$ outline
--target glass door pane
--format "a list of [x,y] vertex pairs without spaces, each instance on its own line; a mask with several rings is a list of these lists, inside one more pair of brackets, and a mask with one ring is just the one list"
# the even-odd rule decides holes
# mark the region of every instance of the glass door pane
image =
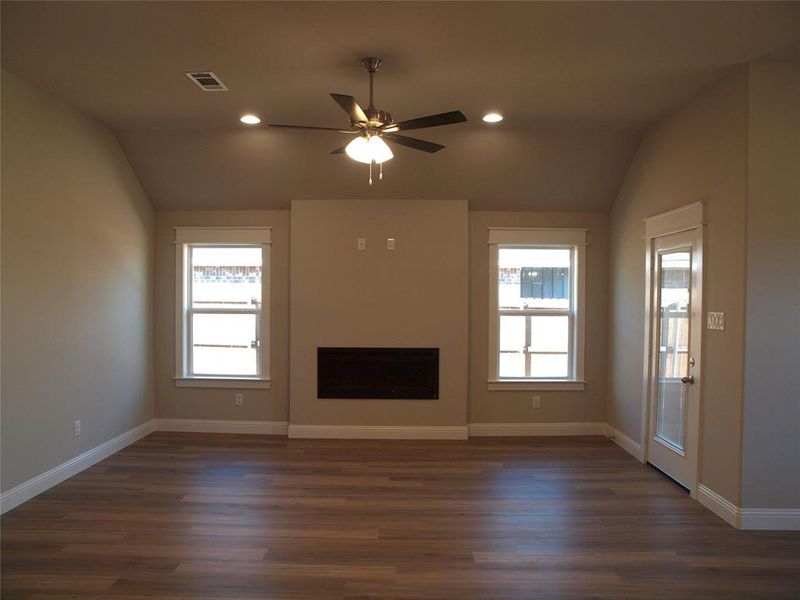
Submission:
[[689,339],[691,275],[691,252],[685,249],[659,253],[658,258],[659,319],[658,324],[658,370],[656,382],[656,436],[681,450],[685,447],[685,431],[687,386],[680,380],[689,374]]

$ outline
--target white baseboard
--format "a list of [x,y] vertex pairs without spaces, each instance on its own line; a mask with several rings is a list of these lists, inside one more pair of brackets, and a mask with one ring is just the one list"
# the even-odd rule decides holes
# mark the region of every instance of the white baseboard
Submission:
[[641,462],[643,459],[642,449],[641,444],[615,428],[608,424],[605,424],[605,435],[615,443],[634,457]]
[[5,492],[0,495],[0,514],[4,513],[93,465],[153,432],[154,428],[154,420],[150,420],[132,429],[42,473]]
[[698,502],[710,510],[718,516],[736,528],[740,528],[740,509],[734,504],[702,484],[699,484],[697,489],[696,498]]
[[256,421],[212,420],[184,419],[171,419],[157,418],[155,422],[155,429],[159,431],[213,433],[228,433],[274,435],[287,435],[288,422]]
[[750,508],[740,508],[740,528],[746,530],[785,530],[800,531],[800,509],[772,509]]
[[704,506],[716,514],[721,518],[736,528],[746,530],[789,530],[796,531],[800,530],[800,508],[768,508],[740,508],[718,494],[703,484],[698,484],[697,500]]
[[469,423],[469,433],[470,437],[489,436],[570,436],[605,435],[605,424],[598,422],[586,422],[582,423]]
[[467,439],[468,431],[466,426],[366,426],[350,425],[346,426],[326,425],[288,425],[288,438],[319,438],[342,439],[429,439],[460,440]]

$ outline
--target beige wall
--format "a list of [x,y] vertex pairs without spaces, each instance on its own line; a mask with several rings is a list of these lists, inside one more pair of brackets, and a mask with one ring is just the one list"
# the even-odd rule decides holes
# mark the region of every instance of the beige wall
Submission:
[[[602,422],[603,418],[607,366],[608,226],[608,216],[600,213],[499,212],[478,211],[469,213],[470,241],[470,293],[469,422],[521,423],[534,422]],[[584,391],[488,391],[488,336],[489,316],[488,227],[550,227],[587,228],[586,277],[586,336],[585,371],[586,385]],[[534,394],[541,397],[541,409],[531,409],[531,398]]]
[[745,303],[745,235],[747,176],[747,72],[743,67],[705,91],[647,131],[610,213],[611,269],[609,340],[610,380],[606,410],[607,422],[636,440],[640,439],[642,396],[644,300],[644,218],[697,201],[706,203],[704,304],[707,311],[721,311],[726,313],[726,331],[704,331],[703,366],[704,393],[701,420],[700,481],[733,503],[739,504],[742,412]]
[[[334,425],[465,425],[467,408],[467,203],[462,201],[352,201],[296,201],[292,203],[291,270],[291,423]],[[440,347],[440,396],[438,400],[337,400],[316,398],[316,348],[320,346]],[[358,237],[366,238],[368,248],[360,253],[355,246]],[[396,250],[388,251],[385,244],[388,237],[396,238]]]
[[800,379],[797,372],[800,365],[800,63],[752,63],[749,68],[749,155],[747,222],[747,301],[742,483],[742,506],[765,508],[800,507]]
[[[287,421],[288,417],[289,261],[289,211],[186,211],[186,212],[157,212],[155,244],[156,262],[156,288],[155,377],[157,400],[156,414],[160,418],[261,421]],[[272,226],[271,268],[270,361],[271,389],[176,388],[173,379],[176,373],[175,362],[175,228],[186,226]],[[244,405],[234,406],[234,392],[244,393]]]
[[[2,486],[3,492],[146,421],[153,417],[151,341],[152,325],[152,242],[154,211],[113,135],[105,128],[3,70],[2,79]],[[73,435],[73,421],[82,420],[82,436]]]

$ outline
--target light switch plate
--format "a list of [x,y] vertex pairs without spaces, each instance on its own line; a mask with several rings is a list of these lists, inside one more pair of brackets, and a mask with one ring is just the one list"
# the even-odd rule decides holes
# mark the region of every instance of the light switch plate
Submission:
[[707,312],[707,329],[712,330],[724,331],[725,327],[725,312]]
[[364,238],[358,238],[357,241],[357,249],[360,251],[364,251],[366,248],[366,239]]

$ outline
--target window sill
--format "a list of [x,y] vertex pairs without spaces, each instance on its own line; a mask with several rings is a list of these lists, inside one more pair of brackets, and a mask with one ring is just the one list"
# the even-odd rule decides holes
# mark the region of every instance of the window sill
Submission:
[[585,382],[581,381],[547,380],[493,380],[488,382],[488,391],[524,391],[528,390],[537,391],[577,391],[584,390]]
[[243,388],[256,389],[271,389],[271,380],[267,379],[245,378],[196,377],[174,377],[175,387],[214,388],[238,389]]

